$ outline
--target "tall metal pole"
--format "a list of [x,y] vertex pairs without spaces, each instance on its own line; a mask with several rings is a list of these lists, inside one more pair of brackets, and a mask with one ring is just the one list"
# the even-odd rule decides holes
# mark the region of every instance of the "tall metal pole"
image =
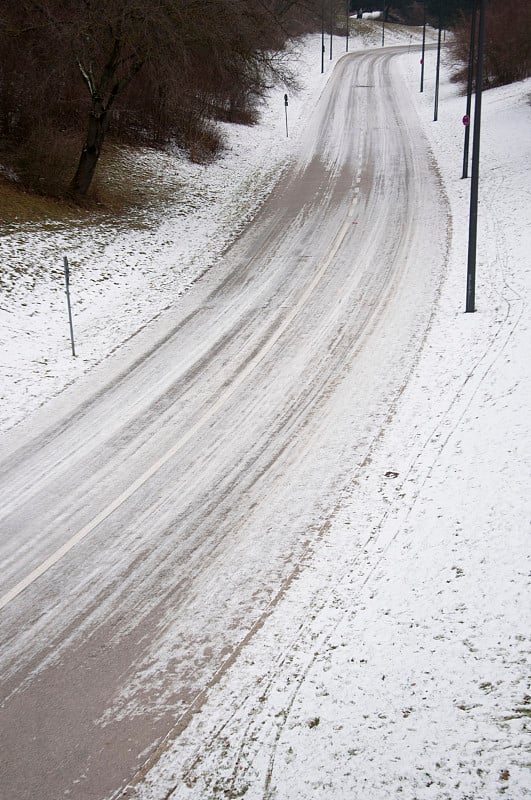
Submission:
[[385,4],[386,0],[382,0],[382,47],[384,46],[385,38]]
[[439,18],[438,43],[436,73],[435,95],[434,112],[434,121],[438,121],[439,88],[440,78],[441,45],[442,23],[442,5],[441,0],[439,0]]
[[[474,0],[471,21],[471,33],[469,51],[467,94],[466,115],[469,124],[471,111],[471,104],[473,85],[473,79],[475,55],[476,24],[477,12],[477,0]],[[470,137],[470,125],[466,123],[465,128],[462,178],[468,178],[469,143]]]
[[346,0],[346,52],[350,51],[349,50],[349,31],[350,9],[350,0]]
[[426,31],[426,0],[424,0],[423,5],[423,33],[422,44],[421,67],[420,92],[422,93],[424,90],[424,73],[425,53]]
[[475,312],[476,252],[477,248],[477,219],[479,184],[479,168],[482,96],[484,54],[486,0],[479,0],[480,5],[479,20],[478,53],[476,79],[473,142],[471,188],[470,205],[469,234],[467,277],[466,312]]
[[332,60],[333,56],[333,26],[333,0],[329,0],[330,8],[330,60]]
[[321,32],[321,73],[324,73],[324,66],[325,44],[325,35],[324,12],[324,0],[322,0],[321,9],[321,23],[322,21]]

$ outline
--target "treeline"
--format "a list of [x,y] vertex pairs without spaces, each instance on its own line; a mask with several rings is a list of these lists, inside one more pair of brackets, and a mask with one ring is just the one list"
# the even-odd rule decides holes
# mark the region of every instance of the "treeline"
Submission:
[[437,26],[439,21],[439,15],[445,28],[452,27],[457,21],[462,13],[468,12],[472,6],[473,0],[384,0],[375,0],[375,2],[358,3],[357,0],[352,0],[351,6],[354,10],[377,11],[383,11],[386,21],[393,22],[400,22],[413,25],[419,25],[423,23],[425,12],[428,23]]
[[[484,88],[490,88],[525,79],[531,75],[531,0],[486,0],[486,39],[484,53]],[[415,25],[422,24],[425,13],[427,22],[435,27],[441,26],[452,31],[451,47],[455,60],[454,81],[466,84],[468,79],[468,68],[473,0],[384,0],[366,4],[365,10],[384,10],[388,21],[397,21]]]
[[[491,0],[486,4],[484,62],[484,88],[490,88],[519,81],[531,76],[531,0],[506,0],[502,3]],[[455,28],[452,49],[458,65],[454,75],[454,81],[466,83],[468,79],[468,66],[471,32],[471,14],[462,16]]]
[[213,121],[221,120],[251,123],[256,119],[257,105],[271,84],[291,79],[282,55],[290,38],[319,27],[321,18],[321,0],[2,0],[0,11],[0,161],[24,187],[45,193],[66,193],[81,200],[89,191],[104,141],[109,133],[117,143],[156,145],[174,141],[197,160],[205,160],[217,152],[221,143]]

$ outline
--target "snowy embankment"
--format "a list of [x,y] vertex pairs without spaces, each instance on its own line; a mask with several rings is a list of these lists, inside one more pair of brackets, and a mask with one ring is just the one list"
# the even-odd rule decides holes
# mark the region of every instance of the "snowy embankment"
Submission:
[[331,798],[489,800],[504,796],[516,800],[531,795],[525,749],[531,697],[528,681],[530,470],[531,463],[528,403],[531,392],[529,361],[529,300],[531,288],[530,164],[531,81],[487,92],[484,100],[476,314],[464,314],[469,183],[461,179],[464,102],[444,71],[437,124],[433,123],[434,53],[427,56],[426,93],[418,94],[418,55],[403,56],[403,76],[411,85],[452,210],[452,233],[446,276],[423,353],[383,437],[338,502],[329,529],[311,560],[229,671],[132,796],[144,799],[221,797],[273,798]]
[[[530,795],[523,741],[529,713],[527,557],[530,515],[529,354],[529,299],[531,288],[530,165],[531,81],[484,94],[476,314],[464,314],[469,181],[460,180],[464,103],[444,72],[437,124],[432,123],[435,53],[426,58],[426,92],[418,94],[418,53],[403,56],[403,72],[416,100],[452,212],[452,235],[445,280],[423,353],[383,436],[335,506],[328,530],[306,567],[179,737],[133,794],[140,798],[351,798],[386,800],[390,797],[487,800],[503,796],[516,800]],[[170,156],[149,157],[153,178],[180,187],[173,203],[148,209],[122,229],[109,222],[93,227],[86,222],[12,227],[0,240],[7,285],[0,308],[2,393],[0,423],[5,431],[78,377],[176,300],[201,273],[208,269],[254,211],[297,145],[297,132],[323,86],[318,36],[300,61],[306,89],[290,100],[290,139],[285,138],[283,90],[273,96],[259,127],[228,129],[229,149],[220,162],[208,168],[187,164]],[[64,254],[72,264],[72,294],[78,359],[71,358],[61,268]],[[24,278],[14,278],[22,263]],[[345,43],[336,39],[337,55]]]

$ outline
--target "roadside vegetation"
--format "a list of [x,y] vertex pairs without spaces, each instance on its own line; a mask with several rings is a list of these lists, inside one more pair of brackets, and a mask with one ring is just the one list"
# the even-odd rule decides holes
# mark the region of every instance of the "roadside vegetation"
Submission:
[[[502,3],[491,1],[487,4],[484,61],[484,88],[491,88],[508,84],[523,80],[531,75],[531,3],[527,0],[506,0]],[[456,61],[455,81],[466,85],[468,78],[468,63],[471,32],[471,14],[461,14],[455,26],[452,48]]]
[[292,79],[283,59],[291,38],[315,28],[320,17],[319,0],[4,0],[0,13],[0,159],[4,176],[30,191],[55,196],[68,195],[78,203],[88,196],[105,142],[111,137],[114,145],[162,147],[170,142],[186,151],[192,160],[205,161],[215,156],[223,146],[214,122],[220,120],[250,124],[256,122],[259,103],[270,86],[279,80],[288,85]]
[[[142,202],[142,189],[131,185],[138,170],[122,166],[133,163],[135,150],[177,148],[194,162],[205,163],[215,158],[225,146],[218,121],[255,125],[264,95],[277,83],[295,88],[287,57],[293,41],[302,34],[323,29],[341,35],[347,33],[346,0],[3,0],[0,9],[0,197],[5,223],[44,210],[50,197],[50,214],[86,209],[116,212]],[[507,0],[502,4],[489,0],[488,9],[485,83],[487,87],[519,80],[531,74],[531,4],[526,0]],[[471,0],[390,0],[383,5],[387,22],[420,25],[425,17],[430,24],[452,28],[457,81],[467,81]],[[382,0],[361,4],[354,0],[349,4],[352,17],[368,11],[382,11]]]
[[[523,80],[531,75],[531,2],[527,0],[486,0],[486,37],[484,75],[484,88],[491,88]],[[454,81],[466,85],[468,78],[468,68],[473,0],[384,0],[377,1],[361,4],[364,11],[384,12],[386,23],[398,22],[410,25],[422,25],[425,15],[428,23],[435,27],[440,24],[452,32],[451,47],[455,60]]]

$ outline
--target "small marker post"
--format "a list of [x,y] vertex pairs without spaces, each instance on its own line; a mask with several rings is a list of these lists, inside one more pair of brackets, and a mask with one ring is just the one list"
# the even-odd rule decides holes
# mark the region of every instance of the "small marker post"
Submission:
[[286,134],[287,138],[289,136],[288,125],[288,95],[286,94],[285,93],[284,98],[285,116],[286,130]]
[[65,255],[64,260],[64,266],[65,282],[69,322],[72,354],[75,358],[76,355],[75,350],[73,328],[71,308],[70,298],[69,283],[69,279],[70,277],[68,261],[67,257]]

